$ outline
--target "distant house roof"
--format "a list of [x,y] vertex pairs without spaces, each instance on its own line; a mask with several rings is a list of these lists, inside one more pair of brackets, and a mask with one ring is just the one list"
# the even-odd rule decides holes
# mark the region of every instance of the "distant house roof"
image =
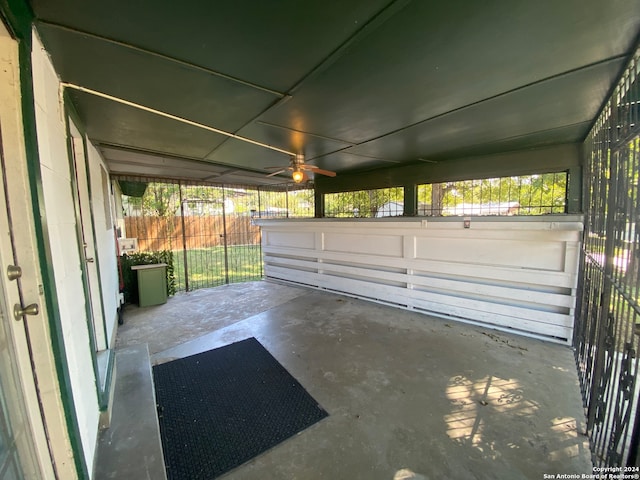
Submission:
[[466,203],[459,204],[453,207],[446,207],[442,210],[444,215],[507,215],[516,213],[520,206],[518,202],[493,202],[484,204]]

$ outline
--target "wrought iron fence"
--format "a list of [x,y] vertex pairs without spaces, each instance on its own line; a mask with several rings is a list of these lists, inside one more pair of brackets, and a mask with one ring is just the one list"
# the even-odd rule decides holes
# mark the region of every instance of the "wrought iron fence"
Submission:
[[532,175],[480,179],[420,185],[418,187],[418,215],[437,216],[476,215],[540,215],[566,212],[567,172],[557,172]]
[[587,433],[590,437],[594,466],[639,466],[638,450],[640,429],[638,367],[640,308],[638,301],[640,294],[640,127],[638,123],[640,88],[638,84],[639,58],[637,53],[593,128],[585,144],[585,226],[574,343],[576,360],[587,417]]
[[[567,180],[568,172],[555,172],[531,175],[470,180],[417,185],[417,216],[493,215],[540,215],[556,213],[566,213]],[[401,187],[325,194],[325,217],[387,217],[404,215],[404,189]]]
[[156,179],[133,179],[146,185],[146,191],[142,197],[123,196],[123,235],[137,239],[138,250],[143,252],[170,250],[174,257],[174,271],[177,291],[189,291],[201,288],[261,279],[263,275],[260,229],[254,223],[254,218],[314,216],[313,189],[293,189],[287,185],[280,189],[266,190],[253,187],[237,187],[206,185]]
[[325,194],[325,217],[365,218],[389,216],[398,216],[403,214],[404,189],[400,187],[389,188]]
[[295,189],[288,186],[283,190],[259,190],[259,210],[253,214],[261,218],[313,218],[315,213],[314,206],[314,189],[302,188]]

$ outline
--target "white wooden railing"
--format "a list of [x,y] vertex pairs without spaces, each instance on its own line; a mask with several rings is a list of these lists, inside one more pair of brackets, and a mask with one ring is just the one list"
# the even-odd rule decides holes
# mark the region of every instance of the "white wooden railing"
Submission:
[[266,278],[324,289],[456,320],[482,324],[489,327],[563,343],[570,343],[572,338],[582,217],[574,215],[555,215],[542,217],[472,217],[352,219],[276,219],[255,221],[261,226],[265,273]]

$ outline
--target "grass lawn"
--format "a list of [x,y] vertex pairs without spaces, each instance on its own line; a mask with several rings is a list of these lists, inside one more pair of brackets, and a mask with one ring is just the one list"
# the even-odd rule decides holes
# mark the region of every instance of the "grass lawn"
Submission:
[[[189,277],[189,290],[218,286],[226,283],[225,268],[225,252],[223,246],[204,249],[187,250],[187,269]],[[236,245],[227,247],[228,271],[228,279],[229,283],[259,280],[263,278],[263,266],[260,245]],[[185,259],[183,250],[174,250],[174,271],[177,291],[185,291]]]

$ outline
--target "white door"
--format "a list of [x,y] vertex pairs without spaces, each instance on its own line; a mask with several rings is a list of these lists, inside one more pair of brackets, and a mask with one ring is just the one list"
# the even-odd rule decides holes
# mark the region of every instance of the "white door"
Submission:
[[[30,417],[25,407],[27,403],[23,391],[26,382],[31,389],[35,386],[35,379],[22,368],[22,379],[19,362],[31,363],[28,357],[29,347],[27,339],[21,300],[24,296],[20,283],[21,271],[15,264],[17,256],[11,218],[9,195],[7,191],[7,164],[4,152],[2,125],[3,116],[0,114],[0,230],[1,234],[0,265],[3,269],[0,273],[0,480],[38,479],[43,477],[38,462],[30,422],[41,421],[40,413],[36,411]],[[35,302],[25,314],[37,314],[40,306]],[[13,308],[8,308],[7,299],[17,300],[15,307],[18,311],[14,315]]]
[[91,331],[96,351],[105,350],[109,348],[106,330],[103,301],[101,294],[99,271],[94,232],[94,226],[90,196],[88,169],[84,143],[81,133],[71,119],[69,119],[69,132],[71,141],[72,159],[75,178],[73,179],[79,213],[78,232],[79,240],[83,248],[83,266],[85,281],[85,288],[86,294],[90,300],[90,305]]
[[3,274],[0,284],[0,317],[1,321],[0,330],[0,480],[38,479],[42,477],[38,466],[33,439],[31,433],[26,412],[24,408],[25,402],[22,392],[17,365],[15,360],[16,354],[13,344],[10,323],[16,321],[7,308],[5,300],[5,278]]

